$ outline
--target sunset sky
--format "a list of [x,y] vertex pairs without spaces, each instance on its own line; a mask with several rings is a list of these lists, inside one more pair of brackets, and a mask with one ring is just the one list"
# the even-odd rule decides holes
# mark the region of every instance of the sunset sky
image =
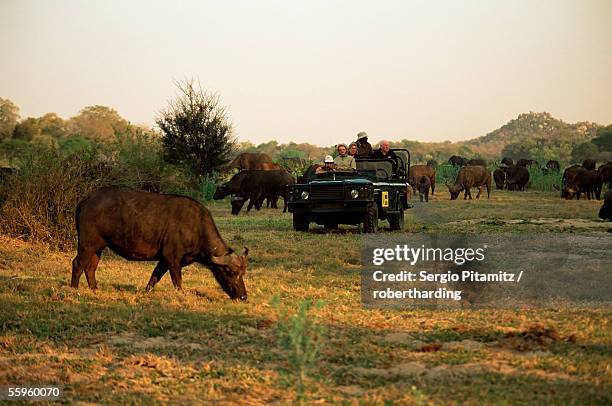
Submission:
[[86,105],[110,105],[131,122],[153,125],[157,114],[177,92],[172,81],[198,77],[203,86],[218,93],[228,107],[238,140],[259,143],[272,139],[328,145],[354,139],[358,131],[367,131],[373,139],[436,141],[469,139],[486,134],[525,111],[547,111],[566,122],[589,121],[612,124],[612,0],[464,1],[128,1],[46,1],[0,0],[0,97],[9,98],[20,107],[22,118],[55,112],[68,119]]

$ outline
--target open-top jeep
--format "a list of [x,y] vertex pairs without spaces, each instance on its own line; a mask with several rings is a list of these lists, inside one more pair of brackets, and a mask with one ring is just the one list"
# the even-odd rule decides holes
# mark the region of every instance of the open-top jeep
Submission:
[[288,209],[293,215],[293,228],[298,231],[308,231],[310,222],[314,222],[327,228],[337,228],[338,224],[363,225],[363,231],[367,233],[376,233],[378,226],[378,220],[388,220],[392,230],[402,230],[404,225],[404,209],[411,207],[408,202],[408,185],[410,162],[410,155],[407,149],[392,149],[397,156],[397,163],[390,159],[356,159],[357,170],[338,169],[316,174],[315,166],[308,169],[295,185],[289,186],[287,199]]

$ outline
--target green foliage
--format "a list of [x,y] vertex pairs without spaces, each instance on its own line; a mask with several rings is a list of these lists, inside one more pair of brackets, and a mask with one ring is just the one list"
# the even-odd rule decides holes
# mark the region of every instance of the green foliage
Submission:
[[556,190],[554,186],[559,187],[561,186],[562,171],[558,172],[544,173],[539,166],[528,166],[529,176],[530,174],[528,188],[533,189],[540,191],[546,191],[550,192]]
[[11,137],[13,133],[15,127],[19,119],[19,110],[18,106],[14,104],[11,100],[7,99],[0,98],[0,140],[6,139]]
[[585,159],[590,158],[594,158],[598,155],[599,151],[596,145],[590,142],[584,142],[573,147],[572,152],[571,158],[573,162],[581,163]]
[[[316,319],[308,313],[314,306],[310,300],[299,302],[297,312],[293,314],[288,314],[286,309],[281,306],[279,296],[275,295],[270,302],[278,314],[277,334],[279,347],[286,352],[289,368],[283,372],[293,375],[296,397],[299,404],[303,404],[306,400],[306,387],[308,375],[312,373],[317,362],[323,344],[322,339],[324,332],[324,327],[316,322]],[[314,308],[319,309],[323,307],[322,301],[316,301]]]
[[164,152],[164,158],[171,163],[190,166],[193,172],[199,175],[208,175],[227,162],[234,147],[234,141],[232,137],[232,125],[228,117],[227,109],[221,105],[218,95],[208,93],[191,81],[176,84],[181,93],[160,116],[156,122],[162,132],[162,137]]
[[606,127],[598,129],[596,136],[591,142],[598,147],[599,151],[604,152],[612,152],[612,125]]
[[447,164],[440,164],[436,169],[436,184],[442,185],[446,183],[454,183],[460,168],[451,164],[445,163]]

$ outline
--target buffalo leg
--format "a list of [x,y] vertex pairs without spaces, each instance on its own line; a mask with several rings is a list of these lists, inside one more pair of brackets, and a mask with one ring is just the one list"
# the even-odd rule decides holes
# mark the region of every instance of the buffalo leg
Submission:
[[173,285],[177,290],[181,290],[182,288],[182,275],[181,268],[179,264],[173,264],[170,268],[170,273]]
[[481,186],[478,187],[478,192],[476,198],[476,199],[480,199],[479,198],[483,189],[483,187]]
[[[74,259],[72,263],[72,270],[71,287],[78,288],[79,283],[81,275],[85,271],[89,283],[90,277],[95,287],[95,277],[91,276],[97,266],[99,259],[99,252],[98,254],[94,251],[85,250],[80,248],[79,247],[77,255]],[[88,286],[92,287],[91,282]],[[91,266],[94,261],[93,267]]]
[[93,290],[97,289],[97,284],[95,276],[95,272],[99,262],[100,258],[100,254],[99,252],[92,255],[90,261],[85,269],[85,273],[89,288]]
[[146,287],[146,291],[148,291],[152,289],[160,280],[166,273],[168,270],[168,268],[163,261],[159,261],[154,270]]

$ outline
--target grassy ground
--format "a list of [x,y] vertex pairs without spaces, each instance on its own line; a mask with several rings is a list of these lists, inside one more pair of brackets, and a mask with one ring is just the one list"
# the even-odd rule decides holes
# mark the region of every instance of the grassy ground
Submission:
[[[245,245],[252,251],[246,281],[250,300],[246,303],[230,302],[203,266],[186,267],[183,278],[184,292],[175,292],[167,275],[150,294],[142,291],[155,264],[128,262],[105,252],[97,272],[99,290],[93,294],[86,286],[84,276],[78,291],[68,287],[72,252],[62,252],[0,236],[0,384],[62,383],[69,402],[152,404],[158,403],[289,404],[296,396],[282,369],[287,366],[287,355],[278,347],[275,332],[277,317],[269,302],[276,293],[290,309],[306,298],[322,299],[326,305],[314,313],[327,330],[316,370],[308,384],[308,403],[387,404],[610,404],[612,400],[612,315],[611,308],[528,310],[368,310],[361,307],[359,271],[361,239],[356,228],[347,226],[330,234],[315,226],[310,233],[297,233],[291,230],[291,216],[271,209],[236,217],[230,216],[228,200],[210,205],[223,237],[235,248]],[[490,200],[450,201],[441,189],[428,204],[417,204],[408,214],[405,232],[606,232],[611,226],[596,219],[601,201],[562,201],[556,194],[540,192],[493,192]]]

